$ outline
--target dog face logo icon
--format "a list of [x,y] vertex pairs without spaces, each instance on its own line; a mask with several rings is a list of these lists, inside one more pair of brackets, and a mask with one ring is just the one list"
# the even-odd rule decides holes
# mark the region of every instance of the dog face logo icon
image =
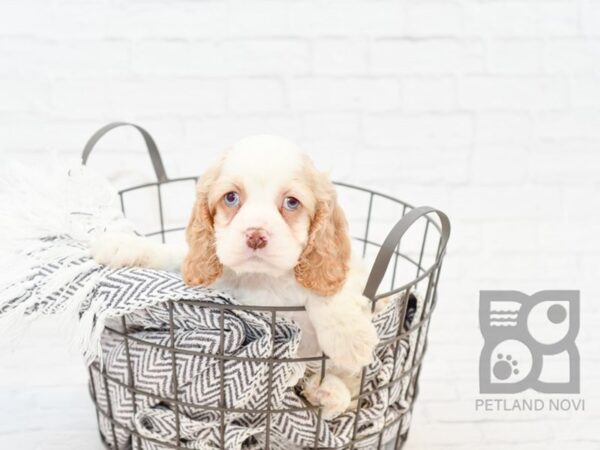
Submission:
[[481,291],[479,317],[481,331],[484,339],[484,345],[480,357],[480,393],[518,393],[530,388],[542,393],[580,393],[579,353],[575,341],[579,328],[580,311],[579,306],[579,291],[541,291],[531,296],[515,291]]

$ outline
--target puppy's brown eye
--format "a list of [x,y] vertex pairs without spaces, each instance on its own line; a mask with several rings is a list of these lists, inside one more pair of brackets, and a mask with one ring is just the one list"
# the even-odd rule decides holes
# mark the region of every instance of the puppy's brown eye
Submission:
[[229,207],[233,208],[238,206],[240,201],[239,194],[233,191],[226,194],[225,193],[224,199],[224,203]]
[[286,197],[283,202],[283,208],[289,211],[293,211],[299,208],[301,204],[299,200],[294,197]]

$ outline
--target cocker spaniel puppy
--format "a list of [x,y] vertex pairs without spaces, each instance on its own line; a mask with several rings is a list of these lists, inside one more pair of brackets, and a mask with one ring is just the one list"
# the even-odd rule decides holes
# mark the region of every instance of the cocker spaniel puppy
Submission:
[[352,395],[358,391],[360,369],[370,362],[377,342],[377,334],[371,321],[370,302],[361,294],[367,277],[359,260],[352,257],[350,239],[344,214],[338,203],[334,187],[326,175],[317,171],[307,156],[291,142],[274,136],[252,136],[239,141],[214,165],[205,172],[198,182],[197,197],[186,232],[188,248],[183,251],[136,236],[110,233],[101,236],[92,243],[92,253],[97,261],[115,267],[134,265],[169,270],[181,269],[184,281],[190,285],[208,286],[231,293],[241,304],[275,306],[305,306],[306,311],[283,313],[298,322],[303,332],[298,357],[328,355],[327,371],[322,381],[318,371],[304,380],[304,396],[313,404],[323,406],[323,418],[332,418],[346,410],[350,405]]

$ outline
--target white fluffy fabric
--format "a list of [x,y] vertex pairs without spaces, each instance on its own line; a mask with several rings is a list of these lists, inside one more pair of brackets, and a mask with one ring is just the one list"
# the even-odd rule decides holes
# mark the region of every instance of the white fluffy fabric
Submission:
[[[55,158],[34,167],[27,166],[15,161],[5,164],[0,171],[0,309],[5,306],[5,314],[0,315],[0,327],[4,339],[18,336],[35,314],[26,314],[38,305],[59,286],[67,286],[86,268],[80,266],[59,270],[43,279],[33,276],[39,267],[62,258],[89,257],[89,241],[97,234],[107,230],[134,232],[134,226],[122,216],[118,195],[113,187],[102,177],[85,166]],[[74,337],[81,346],[89,346],[89,330],[82,330],[79,314],[81,303],[85,300],[87,293],[83,288],[61,308],[65,317],[61,320],[68,328],[81,330]],[[46,239],[65,235],[82,245],[76,246],[56,246]],[[6,303],[28,290],[35,293],[7,312]],[[89,358],[94,357],[83,348]]]
[[78,240],[87,240],[96,232],[104,227],[117,230],[133,230],[133,226],[123,218],[120,207],[117,192],[104,178],[85,166],[55,159],[50,164],[33,167],[25,166],[15,161],[8,163],[0,173],[0,247],[4,252],[19,251],[23,249],[23,243],[53,234],[68,234]]

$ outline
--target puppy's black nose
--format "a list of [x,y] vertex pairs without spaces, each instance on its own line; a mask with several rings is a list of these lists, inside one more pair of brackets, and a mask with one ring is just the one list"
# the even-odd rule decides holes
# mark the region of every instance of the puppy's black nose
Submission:
[[261,249],[265,247],[268,243],[268,239],[266,234],[264,230],[259,228],[251,228],[246,231],[246,243],[249,248],[255,249]]

